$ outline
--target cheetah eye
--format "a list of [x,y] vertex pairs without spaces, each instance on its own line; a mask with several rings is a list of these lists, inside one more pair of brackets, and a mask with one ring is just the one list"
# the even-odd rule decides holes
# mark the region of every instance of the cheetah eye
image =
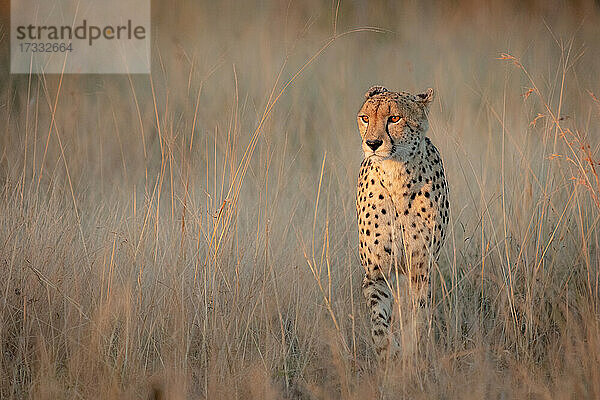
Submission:
[[360,118],[364,123],[368,123],[369,121],[369,117],[366,115],[361,115]]
[[400,120],[400,116],[391,116],[388,121],[391,123],[396,123]]

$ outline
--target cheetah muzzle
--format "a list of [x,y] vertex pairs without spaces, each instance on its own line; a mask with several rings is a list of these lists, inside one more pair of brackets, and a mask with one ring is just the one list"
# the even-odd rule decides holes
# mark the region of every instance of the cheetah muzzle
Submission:
[[[448,188],[439,152],[426,135],[428,128],[427,111],[433,99],[433,90],[429,89],[424,93],[414,95],[404,92],[393,92],[381,86],[374,86],[366,92],[364,102],[358,114],[358,125],[365,157],[361,164],[357,188],[357,208],[360,261],[365,270],[362,288],[370,314],[371,332],[376,352],[380,361],[386,360],[390,354],[407,356],[415,353],[429,305],[429,279],[431,267],[436,261],[445,238],[449,215]],[[393,330],[395,326],[399,327],[397,336]],[[399,312],[393,314],[395,304]]]

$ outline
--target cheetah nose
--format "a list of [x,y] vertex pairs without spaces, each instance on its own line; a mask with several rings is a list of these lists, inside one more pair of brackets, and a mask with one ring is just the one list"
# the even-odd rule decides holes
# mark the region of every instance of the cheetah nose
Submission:
[[374,151],[378,148],[380,147],[383,142],[382,140],[367,140],[366,143],[369,148],[370,148]]

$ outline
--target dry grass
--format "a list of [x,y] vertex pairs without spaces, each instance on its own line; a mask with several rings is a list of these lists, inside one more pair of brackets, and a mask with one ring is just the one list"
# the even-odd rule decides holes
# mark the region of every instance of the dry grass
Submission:
[[[598,152],[600,120],[600,16],[597,4],[548,2],[481,6],[476,2],[455,2],[441,7],[414,1],[400,7],[351,1],[323,5],[319,2],[259,3],[242,7],[235,1],[199,5],[191,1],[153,5],[153,74],[149,76],[8,76],[6,23],[1,27],[0,160],[0,398],[280,398],[333,399],[374,398],[379,388],[361,294],[353,189],[362,152],[354,118],[364,92],[372,83],[413,91],[433,86],[438,94],[430,115],[430,136],[443,155],[452,193],[451,232],[434,275],[434,305],[429,336],[418,359],[387,372],[392,379],[382,389],[393,398],[600,398],[599,244],[600,196]],[[342,35],[358,27],[372,27]]]

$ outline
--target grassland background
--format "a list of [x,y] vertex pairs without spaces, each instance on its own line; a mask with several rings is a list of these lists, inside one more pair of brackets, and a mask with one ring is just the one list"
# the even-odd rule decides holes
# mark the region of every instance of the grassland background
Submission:
[[[30,76],[8,74],[8,3],[1,1],[0,44],[0,398],[211,398],[373,398],[378,392],[375,365],[361,293],[353,190],[362,152],[354,117],[366,89],[374,83],[409,92],[434,87],[437,95],[430,112],[430,136],[442,154],[451,190],[450,234],[433,275],[433,306],[428,337],[418,358],[393,370],[385,393],[391,398],[600,398],[599,198],[598,165],[600,101],[600,7],[594,2],[369,2],[356,1],[326,2],[152,2],[153,74],[134,76]],[[372,28],[340,35],[360,26]]]

